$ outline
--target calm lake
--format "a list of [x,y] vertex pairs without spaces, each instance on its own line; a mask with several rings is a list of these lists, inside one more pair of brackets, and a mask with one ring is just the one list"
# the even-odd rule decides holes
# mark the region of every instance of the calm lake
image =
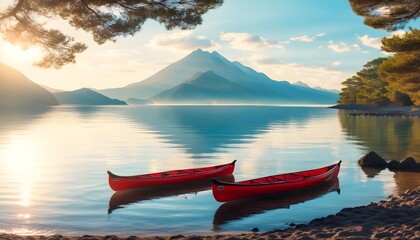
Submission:
[[[27,234],[110,234],[128,235],[221,233],[225,232],[248,232],[256,226],[262,231],[284,228],[290,223],[306,223],[315,218],[333,214],[345,207],[353,207],[384,199],[391,194],[401,192],[420,185],[420,174],[360,169],[356,161],[369,151],[374,150],[387,160],[404,158],[410,156],[420,160],[420,118],[357,117],[347,116],[346,112],[318,106],[124,106],[120,107],[58,107],[42,113],[22,114],[0,114],[0,232]],[[227,204],[218,203],[213,198],[208,182],[149,191],[134,191],[115,194],[108,186],[106,170],[111,170],[118,175],[132,175],[173,169],[201,167],[231,162],[237,159],[234,177],[237,181],[269,175],[321,167],[343,160],[339,180],[292,196],[280,196],[252,201],[243,201]]]

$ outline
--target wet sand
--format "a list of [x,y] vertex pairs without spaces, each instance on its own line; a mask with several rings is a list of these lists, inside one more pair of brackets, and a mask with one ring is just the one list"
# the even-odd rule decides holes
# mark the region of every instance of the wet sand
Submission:
[[283,230],[279,230],[262,233],[249,233],[234,235],[219,235],[185,236],[181,235],[165,236],[117,236],[113,235],[103,236],[64,236],[60,235],[42,236],[23,236],[8,234],[0,234],[0,239],[9,240],[60,240],[64,239],[73,240],[119,240],[125,239],[129,240],[140,239],[181,239],[196,240],[200,239],[217,240],[254,239],[262,240],[271,239],[420,239],[420,185],[417,188],[398,195],[391,196],[386,200],[364,206],[352,208],[345,208],[336,214],[321,218],[315,219],[308,223],[299,225]]

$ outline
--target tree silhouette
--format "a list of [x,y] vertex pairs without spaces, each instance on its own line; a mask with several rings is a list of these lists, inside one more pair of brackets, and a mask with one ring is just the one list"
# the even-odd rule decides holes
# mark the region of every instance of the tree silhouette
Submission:
[[403,28],[406,24],[406,23],[419,17],[420,15],[420,0],[349,0],[352,8],[355,13],[360,16],[365,17],[364,23],[367,25],[377,29],[384,29],[390,31],[392,31]]
[[203,21],[201,16],[209,10],[222,4],[224,0],[75,0],[71,1],[65,0],[14,0],[0,15],[0,32],[7,41],[25,48],[40,46],[45,56],[35,65],[46,68],[59,68],[66,64],[75,62],[75,55],[83,51],[88,47],[84,44],[75,41],[73,37],[66,35],[57,29],[47,29],[45,22],[49,20],[62,19],[66,21],[73,27],[91,33],[96,43],[102,44],[108,41],[116,41],[116,37],[134,35],[148,19],[152,19],[162,24],[169,30],[176,28],[185,29],[192,29]]

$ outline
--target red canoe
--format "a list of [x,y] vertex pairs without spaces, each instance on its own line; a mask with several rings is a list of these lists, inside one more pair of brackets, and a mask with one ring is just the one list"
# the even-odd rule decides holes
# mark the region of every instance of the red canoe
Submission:
[[192,169],[171,170],[169,171],[154,173],[140,175],[130,176],[119,176],[107,171],[108,175],[109,175],[108,179],[110,187],[115,191],[144,187],[153,186],[157,186],[183,183],[202,180],[216,177],[221,176],[232,174],[234,170],[236,160],[231,163],[220,165],[208,167]]
[[224,182],[213,178],[212,192],[215,199],[220,202],[225,202],[239,199],[252,197],[275,193],[283,192],[305,188],[325,181],[338,176],[340,168],[341,160],[337,163],[326,167],[298,172],[281,174],[233,183]]

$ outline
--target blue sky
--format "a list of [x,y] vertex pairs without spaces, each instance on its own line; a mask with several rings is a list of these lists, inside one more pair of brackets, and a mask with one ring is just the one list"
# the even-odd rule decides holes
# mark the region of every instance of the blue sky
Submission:
[[[238,61],[266,74],[273,79],[293,82],[302,81],[314,87],[319,86],[330,89],[341,89],[340,83],[362,68],[367,61],[386,55],[380,51],[380,38],[394,34],[381,30],[373,29],[363,24],[363,18],[354,14],[348,1],[314,0],[225,0],[223,5],[206,13],[203,17],[203,23],[192,30],[186,31],[176,30],[168,31],[161,25],[150,19],[134,37],[121,38],[115,43],[110,42],[103,45],[96,45],[89,34],[74,30],[60,22],[49,23],[52,27],[56,26],[72,35],[77,40],[88,44],[89,48],[77,57],[76,64],[68,65],[59,70],[51,69],[41,69],[31,65],[41,55],[38,49],[21,50],[1,40],[0,61],[18,69],[35,82],[55,88],[67,90],[90,87],[99,89],[122,86],[145,79],[169,64],[178,60],[197,48],[209,51],[217,51],[232,61]],[[418,21],[410,24],[412,26],[419,26]]]

